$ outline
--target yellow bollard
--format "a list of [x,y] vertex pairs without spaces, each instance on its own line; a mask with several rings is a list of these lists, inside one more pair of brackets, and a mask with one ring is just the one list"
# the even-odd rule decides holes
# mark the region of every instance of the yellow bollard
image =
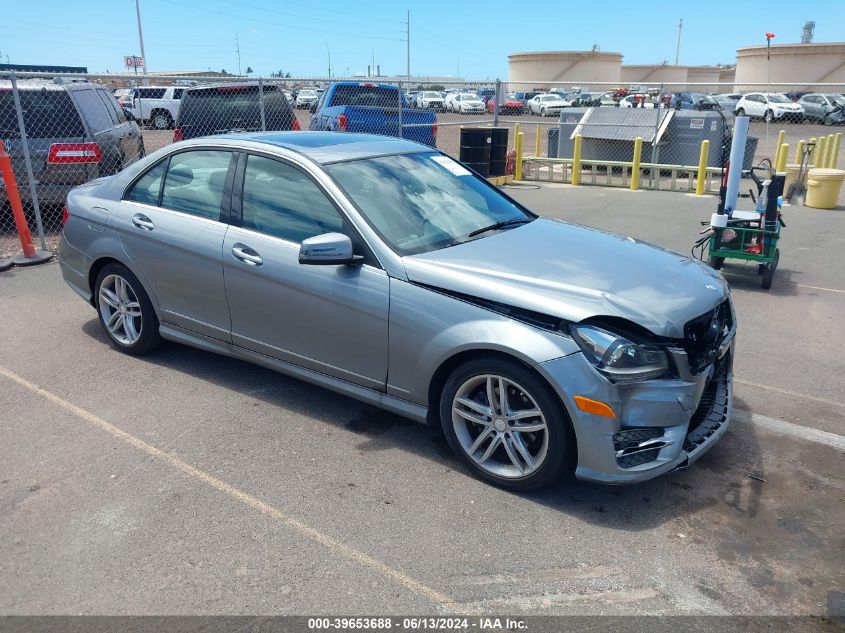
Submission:
[[817,142],[815,153],[814,168],[820,168],[824,167],[824,159],[826,148],[826,136],[820,136]]
[[797,145],[796,148],[795,158],[793,162],[796,164],[801,164],[803,151],[804,151],[804,147],[806,143],[805,140],[800,140]]
[[630,190],[635,191],[639,189],[640,175],[640,168],[642,148],[642,138],[638,136],[635,140],[634,145],[632,166]]
[[521,130],[519,121],[514,124],[514,141],[515,143],[519,135]]
[[784,142],[785,134],[785,130],[780,130],[778,134],[776,146],[776,152],[773,164],[778,165],[780,158],[780,154],[781,148]]
[[571,184],[576,185],[580,184],[581,159],[582,135],[578,133],[574,140],[572,171]]
[[837,133],[834,138],[833,147],[831,155],[830,167],[835,169],[837,168],[838,158],[842,133]]
[[781,145],[781,150],[778,154],[778,161],[775,166],[775,172],[779,174],[785,174],[787,161],[788,160],[789,144],[785,143]]
[[707,164],[709,153],[709,140],[703,140],[701,144],[700,156],[697,179],[696,190],[696,195],[703,195],[705,191]]
[[517,132],[515,143],[516,155],[514,173],[514,178],[517,182],[522,180],[523,155],[522,156],[523,148],[523,140],[524,134],[521,132]]
[[832,156],[833,146],[835,138],[833,134],[829,134],[826,143],[825,147],[826,149],[824,167],[832,168]]
[[540,124],[537,124],[536,127],[535,150],[535,156],[538,157],[541,155],[541,128]]

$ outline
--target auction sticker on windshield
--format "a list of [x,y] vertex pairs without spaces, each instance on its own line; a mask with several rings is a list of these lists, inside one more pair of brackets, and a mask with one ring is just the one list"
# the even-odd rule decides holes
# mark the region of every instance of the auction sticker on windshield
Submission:
[[471,172],[454,160],[445,156],[432,156],[431,159],[438,164],[457,176],[466,176],[471,175]]

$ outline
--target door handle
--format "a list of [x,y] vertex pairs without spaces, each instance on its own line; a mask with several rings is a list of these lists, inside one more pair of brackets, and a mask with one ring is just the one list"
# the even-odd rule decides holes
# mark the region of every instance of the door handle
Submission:
[[140,229],[148,231],[152,231],[154,229],[154,225],[152,221],[146,216],[142,214],[136,214],[132,216],[131,221],[134,226]]
[[250,266],[258,266],[263,264],[263,260],[257,252],[245,245],[240,243],[235,243],[232,248],[232,253],[236,260],[241,261]]

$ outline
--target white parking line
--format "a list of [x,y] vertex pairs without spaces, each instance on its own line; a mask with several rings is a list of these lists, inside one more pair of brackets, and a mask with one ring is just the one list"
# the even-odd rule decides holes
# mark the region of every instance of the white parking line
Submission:
[[788,395],[829,405],[845,408],[845,403],[840,402],[833,400],[789,390],[784,388],[768,386],[735,378],[735,383]]
[[823,287],[819,287],[810,285],[802,284],[797,284],[799,287],[825,291],[829,292],[845,294],[845,290],[836,289]]
[[734,409],[734,420],[741,423],[749,423],[775,433],[828,446],[845,452],[845,436],[813,428],[800,425],[739,409]]

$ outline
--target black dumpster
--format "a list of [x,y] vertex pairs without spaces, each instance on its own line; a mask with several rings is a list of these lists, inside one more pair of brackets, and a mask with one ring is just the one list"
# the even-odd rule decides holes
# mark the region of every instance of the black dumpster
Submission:
[[490,162],[492,139],[492,128],[461,128],[460,143],[460,152],[459,157],[460,161],[470,168],[474,170],[484,177],[488,177],[490,173]]
[[508,147],[508,128],[503,128],[490,128],[492,133],[489,176],[502,176],[506,175],[506,167]]

